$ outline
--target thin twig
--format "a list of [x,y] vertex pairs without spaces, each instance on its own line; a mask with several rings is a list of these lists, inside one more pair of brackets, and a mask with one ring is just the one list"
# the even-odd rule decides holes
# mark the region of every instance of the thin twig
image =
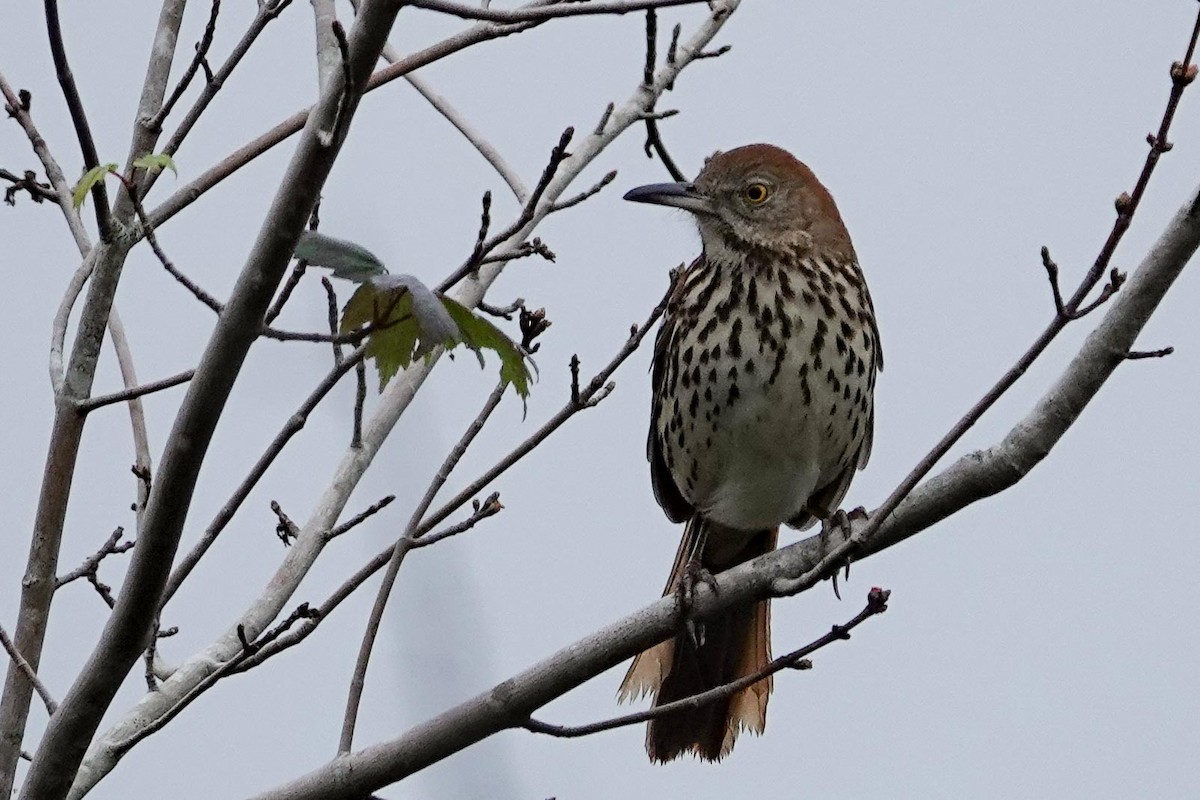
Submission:
[[[85,171],[99,166],[100,161],[85,109],[67,58],[58,11],[57,0],[44,0],[46,23],[57,78],[67,104],[83,158]],[[97,181],[92,185],[91,191],[99,236],[102,241],[108,241],[112,235],[109,203],[104,181]]]
[[205,530],[200,539],[175,567],[164,591],[160,606],[165,606],[231,520],[247,497],[293,436],[304,427],[310,414],[341,378],[365,356],[365,345],[361,345],[340,364],[336,364],[288,419],[248,474],[221,508]]
[[617,177],[618,171],[614,170],[609,172],[599,181],[588,189],[570,198],[556,202],[552,207],[552,211],[560,211],[566,209],[583,202],[596,194],[613,181]]
[[891,591],[875,587],[869,591],[866,607],[845,624],[833,626],[830,631],[812,642],[785,655],[778,657],[751,674],[701,693],[645,710],[586,725],[568,726],[548,724],[530,716],[518,725],[529,731],[561,738],[575,738],[649,721],[684,710],[694,709],[729,697],[785,669],[807,670],[812,666],[807,656],[835,642],[851,639],[850,632],[867,620],[886,611]]
[[422,521],[417,530],[417,536],[422,536],[444,521],[447,517],[478,494],[489,484],[530,452],[575,414],[584,409],[593,407],[611,391],[613,385],[608,380],[616,370],[637,348],[665,310],[669,292],[651,313],[643,325],[632,332],[630,337],[609,363],[594,376],[585,387],[579,387],[577,381],[573,383],[577,390],[573,390],[567,404],[537,430],[478,478]]
[[[303,259],[297,261],[285,282],[264,317],[264,324],[270,326],[279,316],[306,272],[309,263]],[[318,200],[310,215],[308,230],[316,231],[319,226],[320,201]],[[336,330],[330,332],[336,334]]]
[[609,102],[604,111],[596,127],[592,135],[599,136],[603,135],[610,119],[615,109],[615,103]]
[[[667,151],[657,125],[657,117],[653,115],[654,106],[652,101],[644,111],[647,136],[644,146],[646,157],[651,158],[656,154],[673,179],[679,183],[687,180]],[[643,76],[643,84],[649,86],[653,84],[657,61],[656,50],[657,28],[657,17],[654,8],[649,8],[646,13],[646,52]],[[668,63],[673,62],[681,27],[677,25],[674,30],[673,38],[668,55]]]
[[264,324],[269,325],[278,317],[302,279],[309,265],[306,260],[298,260],[289,274],[274,302],[264,317]]
[[194,375],[195,370],[187,370],[164,379],[104,395],[94,396],[78,403],[77,407],[81,413],[89,413],[99,408],[115,403],[123,402],[174,387],[190,381]]
[[368,666],[384,611],[396,578],[405,556],[420,535],[417,531],[420,521],[454,469],[499,403],[508,384],[501,380],[489,395],[481,410],[446,457],[411,516],[403,534],[393,546],[386,571],[374,604],[363,636],[350,686],[338,748],[338,753],[350,752]]
[[581,364],[577,354],[573,354],[569,362],[569,369],[571,378],[570,385],[570,397],[571,405],[576,407],[580,406],[580,381],[579,379]]
[[124,553],[136,546],[134,541],[120,542],[124,532],[123,527],[117,527],[108,538],[98,551],[87,557],[80,566],[63,575],[56,578],[56,589],[81,578],[91,578],[96,576],[100,562],[104,560],[108,555]]
[[291,545],[291,542],[299,536],[300,528],[282,509],[278,501],[272,500],[269,505],[270,508],[277,518],[276,535],[286,547]]
[[29,681],[42,700],[49,715],[53,715],[57,708],[57,704],[30,664],[16,648],[13,642],[4,628],[0,625],[0,644],[8,654],[17,667]]
[[507,306],[494,306],[484,301],[477,304],[476,308],[479,312],[487,314],[491,316],[509,321],[513,320],[513,315],[524,308],[524,298],[518,298]]
[[247,659],[253,656],[263,647],[281,636],[299,620],[316,618],[318,612],[310,608],[308,603],[302,603],[286,618],[274,628],[253,642],[246,641],[243,628],[239,626],[238,631],[243,643],[243,650],[232,659],[223,663],[210,673],[161,716],[149,721],[129,737],[113,745],[116,752],[124,753],[142,740],[156,732],[170,722],[193,701],[221,679],[240,670],[236,669]]
[[1067,312],[1075,312],[1103,275],[1118,245],[1131,223],[1161,155],[1169,151],[1172,146],[1167,137],[1183,92],[1197,77],[1197,68],[1192,60],[1200,33],[1200,12],[1198,12],[1188,43],[1183,61],[1172,63],[1170,70],[1172,86],[1164,113],[1157,132],[1146,138],[1150,147],[1132,193],[1118,197],[1116,202],[1117,216],[1109,235],[1095,261],[1074,295],[1066,304]]
[[326,535],[326,540],[331,540],[347,532],[363,522],[389,505],[396,499],[396,495],[388,495],[370,506],[362,512],[331,529]]
[[1061,317],[1066,317],[1067,315],[1061,291],[1059,280],[1059,272],[1057,264],[1051,257],[1049,249],[1044,245],[1041,249],[1041,257],[1043,265],[1046,271],[1051,288],[1056,314]]
[[486,256],[480,260],[479,266],[495,263],[508,262],[534,255],[539,255],[544,259],[553,263],[556,259],[556,255],[539,237],[535,237],[508,250]]
[[[327,319],[331,336],[336,336],[339,332],[339,316],[338,299],[332,283],[328,277],[322,276],[321,280],[322,286],[326,294],[327,304]],[[340,364],[344,357],[341,343],[334,341],[332,343],[333,357],[335,366]]]
[[[160,629],[160,620],[156,614],[152,624],[152,634],[148,645],[142,655],[144,667],[144,678],[148,691],[153,693],[159,691],[158,679],[156,673],[155,665],[157,657],[157,641],[163,635]],[[178,628],[173,628],[171,633],[165,635],[171,635],[178,632]]]
[[1137,351],[1131,350],[1125,355],[1125,359],[1130,360],[1138,360],[1152,358],[1160,358],[1168,356],[1174,353],[1174,346],[1167,347],[1150,351]]
[[1126,279],[1126,274],[1114,267],[1110,273],[1109,281],[1105,284],[1100,293],[1093,301],[1084,306],[1068,312],[1071,320],[1080,319],[1105,303],[1117,292]]
[[[186,185],[179,188],[150,214],[157,226],[172,217],[236,171],[302,129],[314,107],[309,107],[293,114],[264,133],[238,148]],[[518,33],[536,27],[541,22],[527,22],[510,25],[478,25],[409,55],[389,66],[373,73],[367,82],[364,93],[377,89],[420,68],[478,43]],[[260,23],[265,6],[260,6],[260,14],[235,51],[245,46],[261,31]],[[162,151],[172,154],[187,131],[182,123],[181,128]],[[185,122],[194,124],[201,102],[207,103],[212,97],[203,95]],[[212,83],[218,86],[223,80],[224,66]],[[284,0],[278,6],[283,6],[288,3]]]
[[[275,19],[290,4],[290,0],[267,0],[258,4],[258,11],[240,40],[236,43],[220,67],[211,75],[206,59],[200,63],[206,74],[206,83],[190,109],[186,113],[175,130],[161,149],[162,154],[174,155],[200,118],[269,22]],[[148,171],[141,176],[139,196],[145,197],[161,173]]]
[[15,205],[17,192],[26,191],[34,202],[39,204],[48,199],[53,201],[57,200],[57,194],[51,185],[38,182],[36,172],[27,169],[21,177],[5,169],[0,168],[0,179],[8,180],[12,185],[6,188],[4,194],[4,202],[9,205]]
[[[169,274],[198,300],[216,314],[221,314],[224,308],[224,304],[200,286],[175,266],[162,249],[154,233],[151,221],[140,202],[135,199],[133,205],[142,224],[144,235],[160,263]],[[260,336],[278,341],[293,341],[315,343],[349,344],[356,345],[368,336],[376,327],[369,324],[361,329],[344,334],[294,331],[281,330],[264,324],[260,330]],[[132,188],[132,182],[118,173],[113,173],[128,187]]]
[[198,70],[203,66],[208,80],[213,80],[212,75],[206,61],[206,57],[212,44],[215,33],[220,6],[220,0],[212,0],[210,16],[200,40],[195,46],[195,53],[192,60],[172,92],[157,114],[152,118],[148,124],[152,130],[160,130],[163,122],[169,115],[175,105],[187,89]]
[[482,208],[479,228],[474,249],[467,263],[472,263],[478,266],[484,254],[484,249],[491,220],[490,212],[492,200],[491,190],[484,192],[481,201]]
[[520,346],[523,351],[528,354],[536,353],[540,348],[540,343],[535,340],[552,325],[552,321],[547,318],[545,308],[539,308],[532,311],[526,308],[521,307],[518,322],[521,335]]
[[353,419],[352,436],[350,445],[351,449],[361,449],[364,411],[367,392],[366,372],[365,361],[361,360],[355,365],[356,391],[353,412]]
[[[552,150],[546,167],[515,221],[502,232],[482,242],[477,242],[470,257],[435,288],[440,292],[447,292],[463,279],[476,271],[483,262],[482,259],[494,249],[517,233],[534,219],[541,199],[561,164],[569,155],[566,149],[574,134],[574,129],[569,127],[562,134],[557,144]],[[490,207],[490,192],[485,197],[485,218]]]
[[477,500],[473,501],[473,510],[470,516],[459,522],[433,533],[428,534],[416,539],[412,546],[413,549],[425,547],[469,530],[483,520],[499,513],[504,507],[500,502],[500,496],[498,492],[494,492],[481,503]]
[[[493,145],[467,121],[465,117],[442,96],[433,91],[422,75],[408,74],[403,77],[415,89],[447,120],[465,137],[499,174],[513,193],[518,203],[525,203],[529,191],[519,175],[503,158]],[[383,49],[384,58],[393,64],[401,60],[390,45]]]

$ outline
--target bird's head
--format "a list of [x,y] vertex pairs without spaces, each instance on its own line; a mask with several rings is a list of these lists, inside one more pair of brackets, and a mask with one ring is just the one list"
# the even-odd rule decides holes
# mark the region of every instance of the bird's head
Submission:
[[852,245],[833,198],[808,167],[783,149],[768,144],[753,144],[714,154],[707,161],[694,182],[654,184],[631,189],[624,197],[628,200],[682,208],[696,216],[706,253],[709,257],[747,245],[781,251],[814,250],[827,254],[853,257]]

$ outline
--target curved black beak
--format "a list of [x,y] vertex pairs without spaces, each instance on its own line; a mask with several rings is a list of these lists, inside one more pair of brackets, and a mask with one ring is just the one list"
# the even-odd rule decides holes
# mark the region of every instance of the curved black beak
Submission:
[[697,190],[692,183],[660,183],[642,186],[629,190],[624,196],[625,200],[680,208],[698,214],[710,214],[715,213],[709,198]]

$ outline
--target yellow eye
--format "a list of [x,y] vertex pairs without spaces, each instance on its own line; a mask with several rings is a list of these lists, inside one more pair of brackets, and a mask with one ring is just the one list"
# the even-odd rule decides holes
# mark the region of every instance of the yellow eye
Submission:
[[747,201],[752,205],[759,205],[765,202],[770,195],[770,187],[761,182],[756,182],[748,185],[743,191],[743,195]]

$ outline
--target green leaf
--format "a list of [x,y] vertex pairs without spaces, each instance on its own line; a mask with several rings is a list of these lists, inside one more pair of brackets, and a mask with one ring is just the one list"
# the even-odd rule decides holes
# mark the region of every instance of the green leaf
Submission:
[[75,208],[80,208],[91,190],[96,184],[103,181],[108,173],[117,171],[118,166],[115,162],[96,166],[85,173],[72,191],[72,200]]
[[348,333],[367,323],[373,324],[377,329],[368,335],[366,357],[375,361],[381,391],[400,369],[407,367],[412,362],[419,340],[419,326],[411,311],[411,296],[406,292],[400,295],[390,292],[379,292],[371,284],[364,284],[358,288],[345,307],[341,324],[341,332]]
[[458,327],[434,294],[420,280],[408,275],[382,275],[360,286],[345,306],[339,329],[346,334],[370,322],[375,329],[367,338],[367,357],[375,359],[382,389],[399,370],[406,367],[416,358],[425,356],[440,344],[451,348],[457,344],[459,337]]
[[303,231],[294,251],[295,257],[315,266],[331,268],[335,277],[362,283],[377,277],[387,274],[387,270],[379,259],[369,251],[355,243],[325,235],[314,231]]
[[496,352],[501,361],[500,378],[507,384],[512,384],[520,397],[527,399],[532,376],[527,359],[519,347],[497,327],[449,297],[441,296],[441,301],[458,326],[462,342],[477,353],[483,365],[482,350],[487,349]]
[[135,160],[132,164],[136,167],[145,169],[152,173],[159,172],[165,169],[169,169],[177,176],[177,169],[172,157],[168,154],[162,153],[156,154],[147,154]]
[[344,307],[340,327],[341,333],[349,333],[371,323],[374,330],[368,334],[366,356],[375,360],[381,390],[399,370],[407,367],[417,358],[426,356],[438,345],[451,349],[463,343],[477,354],[482,368],[485,364],[482,350],[492,350],[500,357],[500,380],[512,385],[522,399],[527,399],[532,376],[527,359],[518,346],[495,326],[452,299],[435,294],[416,278],[406,275],[383,275],[364,283],[358,288]]

